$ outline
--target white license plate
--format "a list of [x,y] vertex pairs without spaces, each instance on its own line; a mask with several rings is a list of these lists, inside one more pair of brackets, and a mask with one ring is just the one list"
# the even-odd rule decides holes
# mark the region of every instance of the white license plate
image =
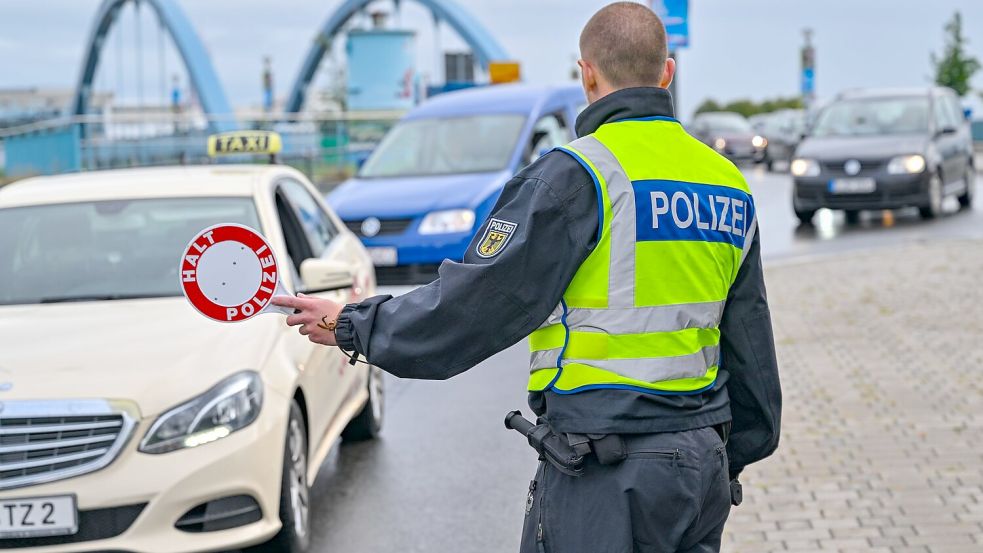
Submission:
[[394,266],[398,263],[397,249],[393,247],[372,247],[367,249],[369,255],[374,265],[379,266]]
[[78,520],[75,496],[51,496],[0,500],[0,539],[9,538],[20,538],[75,534],[78,530]]
[[837,194],[853,194],[870,193],[876,191],[876,181],[872,178],[860,177],[862,178],[846,178],[834,179],[830,181],[829,186],[830,192]]

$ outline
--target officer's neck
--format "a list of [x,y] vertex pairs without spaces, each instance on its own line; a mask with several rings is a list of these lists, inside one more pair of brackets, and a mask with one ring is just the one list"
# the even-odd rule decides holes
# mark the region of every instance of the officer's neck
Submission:
[[576,127],[578,137],[593,133],[603,124],[625,119],[652,117],[674,117],[672,98],[667,89],[655,87],[633,87],[614,91],[592,102],[577,118]]

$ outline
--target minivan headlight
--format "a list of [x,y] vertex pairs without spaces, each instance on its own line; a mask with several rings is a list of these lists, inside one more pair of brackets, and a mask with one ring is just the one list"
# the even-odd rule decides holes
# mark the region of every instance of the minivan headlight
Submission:
[[912,155],[898,156],[891,159],[886,167],[889,174],[913,174],[920,173],[925,170],[926,165],[925,158],[921,155],[916,154]]
[[790,170],[793,176],[800,177],[812,177],[820,175],[820,167],[817,161],[810,159],[798,158],[791,161]]
[[467,232],[472,229],[475,221],[475,213],[469,209],[456,209],[452,210],[447,210],[431,212],[426,215],[420,225],[418,232],[421,234],[441,234],[461,232]]
[[244,371],[231,376],[204,393],[162,414],[148,430],[139,447],[140,452],[155,454],[199,446],[225,437],[255,421],[261,409],[263,397],[262,381],[256,372]]

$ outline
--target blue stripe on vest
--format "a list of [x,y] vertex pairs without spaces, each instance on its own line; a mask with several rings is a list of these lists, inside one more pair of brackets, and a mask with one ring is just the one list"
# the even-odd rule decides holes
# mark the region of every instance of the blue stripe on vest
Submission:
[[742,250],[747,230],[754,216],[754,205],[750,195],[738,189],[729,187],[665,180],[641,180],[632,182],[635,196],[636,214],[636,241],[699,241],[728,243]]

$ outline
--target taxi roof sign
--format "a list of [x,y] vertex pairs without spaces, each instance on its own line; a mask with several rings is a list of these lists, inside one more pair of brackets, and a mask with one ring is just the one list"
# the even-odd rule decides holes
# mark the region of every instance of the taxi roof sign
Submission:
[[233,131],[208,136],[208,156],[213,157],[224,155],[259,154],[275,155],[282,150],[282,138],[278,133],[271,131],[264,131],[255,130],[251,131]]

